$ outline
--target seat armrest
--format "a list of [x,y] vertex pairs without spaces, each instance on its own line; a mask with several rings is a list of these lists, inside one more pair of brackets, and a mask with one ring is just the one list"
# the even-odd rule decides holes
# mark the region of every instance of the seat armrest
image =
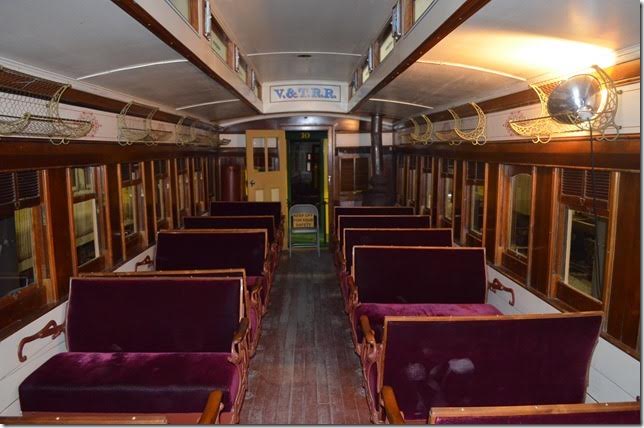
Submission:
[[399,408],[393,389],[389,386],[383,386],[381,394],[387,420],[389,424],[401,425],[405,424],[405,420]]
[[199,419],[198,424],[216,424],[219,418],[219,414],[223,407],[222,399],[223,395],[222,391],[216,390],[210,393],[204,410],[202,414]]
[[354,278],[351,275],[346,278],[347,283],[348,293],[348,306],[349,314],[358,304],[359,297],[357,289]]
[[249,328],[249,320],[247,317],[243,317],[240,321],[239,326],[236,332],[234,333],[233,338],[233,344],[235,345],[241,343],[245,338],[248,332]]
[[47,337],[52,335],[52,340],[59,336],[59,335],[65,331],[65,325],[64,323],[60,325],[54,320],[50,320],[40,331],[32,335],[25,337],[19,342],[18,351],[18,358],[21,363],[27,360],[27,357],[23,353],[24,346],[28,343],[34,341],[38,339]]
[[375,346],[376,343],[375,338],[375,334],[373,330],[370,325],[369,318],[365,315],[361,315],[359,320],[361,329],[365,340],[369,345]]
[[154,260],[148,255],[146,255],[146,256],[143,260],[136,263],[135,266],[135,272],[137,272],[139,267],[142,266],[147,266],[152,265],[154,264]]

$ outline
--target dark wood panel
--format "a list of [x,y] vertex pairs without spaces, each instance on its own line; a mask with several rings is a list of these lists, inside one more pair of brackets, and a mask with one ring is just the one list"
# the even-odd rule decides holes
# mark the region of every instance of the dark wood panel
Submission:
[[640,219],[640,174],[630,173],[620,173],[618,200],[614,261],[607,327],[607,333],[632,348],[636,349],[640,322]]
[[145,203],[145,207],[147,223],[147,240],[149,244],[154,244],[156,241],[157,221],[156,216],[156,201],[157,195],[156,186],[152,162],[148,161],[149,162],[143,162],[143,168]]
[[0,143],[0,153],[2,153],[2,162],[0,166],[0,171],[26,169],[53,168],[87,165],[97,165],[158,159],[169,159],[181,156],[200,154],[214,153],[216,149],[208,147],[181,147],[171,144],[160,144],[151,148],[141,144],[123,147],[113,142],[104,141],[100,142],[74,141],[64,146],[55,146],[44,140],[21,138],[3,137]]
[[555,297],[564,305],[570,307],[574,311],[602,311],[603,307],[602,302],[591,297],[562,282],[558,281],[556,284],[556,288]]
[[125,254],[125,250],[124,246],[121,219],[121,209],[120,170],[119,164],[111,164],[106,166],[106,192],[109,200],[108,211],[108,216],[109,228],[111,232],[109,235],[110,244],[112,249],[112,260],[114,265],[117,265],[124,261]]
[[553,238],[553,216],[555,192],[554,184],[555,178],[555,169],[540,167],[536,169],[535,179],[536,181],[534,196],[535,200],[533,218],[532,222],[533,224],[530,277],[529,283],[531,287],[539,291],[544,294],[548,294],[551,268],[551,245]]
[[49,261],[50,275],[54,285],[54,298],[57,300],[68,294],[69,279],[74,273],[74,264],[76,257],[72,253],[75,241],[70,225],[70,220],[73,216],[71,209],[69,189],[67,185],[67,172],[65,168],[55,168],[45,172],[46,209],[47,209],[49,241],[50,248],[49,255]]
[[[534,144],[527,140],[511,140],[490,142],[483,146],[474,146],[470,144],[463,144],[456,146],[450,146],[446,144],[422,145],[395,147],[396,151],[425,153],[445,158],[525,165],[568,167],[590,167],[591,163],[589,139],[585,137],[566,137],[552,140],[549,144]],[[640,134],[622,134],[617,141],[611,142],[594,141],[595,163],[597,168],[619,170],[640,171]]]
[[485,189],[486,212],[485,237],[486,256],[489,263],[495,263],[496,248],[498,244],[497,223],[497,217],[499,213],[498,204],[498,200],[500,189],[500,166],[496,163],[487,164],[487,179]]

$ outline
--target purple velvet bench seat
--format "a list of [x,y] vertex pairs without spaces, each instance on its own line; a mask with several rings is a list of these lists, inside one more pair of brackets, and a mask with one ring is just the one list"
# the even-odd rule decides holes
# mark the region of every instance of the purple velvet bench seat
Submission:
[[431,228],[430,216],[414,215],[382,215],[378,214],[360,215],[343,215],[338,215],[337,220],[335,241],[335,263],[338,273],[340,279],[340,269],[343,258],[342,256],[344,229],[351,228],[371,229],[378,228],[392,228],[396,229],[407,228]]
[[384,314],[390,304],[482,304],[486,303],[487,283],[485,252],[484,248],[374,246],[353,246],[353,257],[352,276],[348,278],[349,294],[349,315],[356,352],[362,354],[362,343],[358,338],[358,330],[359,315],[356,311],[358,307],[364,304],[385,304],[380,310]]
[[339,268],[340,276],[340,284],[342,293],[345,303],[345,312],[349,311],[348,288],[347,279],[352,269],[353,263],[353,247],[360,245],[395,246],[423,246],[440,247],[444,246],[448,247],[452,247],[452,233],[451,229],[443,228],[432,229],[422,228],[345,228],[343,232],[341,259]]
[[584,402],[591,358],[598,340],[602,319],[602,312],[578,312],[580,313],[471,317],[385,317],[382,352],[369,370],[366,387],[371,416],[374,422],[382,422],[385,416],[380,404],[384,385],[390,386],[394,391],[400,409],[406,420],[424,423],[434,407],[460,407],[571,404]]
[[276,242],[279,242],[280,251],[283,245],[284,223],[284,216],[282,212],[282,207],[280,202],[266,202],[244,201],[216,201],[210,203],[210,216],[259,216],[268,215],[273,216],[276,230]]
[[55,355],[25,379],[19,388],[20,401],[23,412],[104,413],[136,413],[191,414],[203,411],[210,393],[215,390],[223,391],[222,420],[236,422],[246,388],[247,378],[246,340],[248,321],[243,315],[244,305],[240,278],[169,278],[133,277],[129,278],[72,278],[65,327],[68,352]]
[[271,215],[266,215],[262,216],[203,216],[185,217],[183,221],[185,229],[265,229],[267,232],[267,236],[270,248],[270,256],[272,273],[276,270],[279,260],[279,250],[280,246],[276,241],[275,218]]
[[260,229],[197,229],[187,230],[160,231],[157,235],[155,262],[155,270],[181,270],[220,269],[240,268],[245,270],[248,288],[252,289],[259,284],[259,293],[261,300],[262,314],[266,312],[272,283],[270,263],[268,259],[268,246],[266,230]]
[[341,215],[414,215],[414,207],[388,206],[334,206],[333,221],[333,239],[338,236],[337,234],[338,218]]
[[260,288],[254,276],[249,286],[244,269],[206,269],[204,270],[148,271],[128,272],[103,272],[81,273],[79,277],[88,278],[126,278],[157,277],[161,278],[166,277],[176,277],[197,278],[201,277],[232,278],[239,278],[242,282],[245,309],[244,314],[248,316],[250,322],[248,339],[249,357],[254,355],[261,331],[262,311],[261,302],[261,298],[259,294]]

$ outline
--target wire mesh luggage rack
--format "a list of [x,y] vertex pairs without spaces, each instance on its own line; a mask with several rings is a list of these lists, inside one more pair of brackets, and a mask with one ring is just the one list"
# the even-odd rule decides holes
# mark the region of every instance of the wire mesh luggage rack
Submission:
[[172,136],[173,132],[159,129],[153,129],[152,124],[152,120],[158,108],[148,106],[132,101],[125,105],[117,117],[117,123],[118,129],[117,142],[123,146],[130,145],[139,142],[149,146],[156,145],[160,141],[166,141]]
[[41,137],[47,137],[53,145],[67,144],[72,139],[85,136],[92,130],[93,124],[89,121],[62,117],[59,110],[61,97],[72,85],[46,80],[0,66],[0,136],[15,135],[21,135]]
[[447,142],[451,145],[459,145],[466,140],[474,145],[484,145],[487,141],[486,129],[487,119],[485,114],[478,104],[472,102],[468,104],[475,110],[477,120],[476,124],[473,128],[467,129],[462,129],[462,121],[460,117],[454,109],[447,109],[453,119],[453,124],[450,129],[442,130],[436,130],[434,133],[436,137],[439,141]]
[[188,144],[195,145],[209,146],[218,147],[222,145],[219,136],[219,128],[214,125],[195,119],[183,116],[177,123],[175,129],[175,138],[177,146],[183,146]]
[[[591,129],[598,131],[600,135],[597,140],[614,141],[618,138],[621,127],[615,123],[618,103],[618,95],[622,92],[617,90],[613,81],[603,69],[595,65],[591,67],[594,72],[592,76],[596,79],[601,88],[602,100],[601,110],[588,121],[576,121],[571,118],[570,123],[562,123],[549,115],[547,104],[550,96],[566,79],[554,79],[530,85],[538,96],[540,101],[541,111],[538,117],[529,119],[511,120],[508,123],[513,131],[518,135],[530,137],[534,143],[548,143],[552,138],[553,134],[560,133],[587,131]],[[607,135],[607,130],[613,130],[615,134]]]

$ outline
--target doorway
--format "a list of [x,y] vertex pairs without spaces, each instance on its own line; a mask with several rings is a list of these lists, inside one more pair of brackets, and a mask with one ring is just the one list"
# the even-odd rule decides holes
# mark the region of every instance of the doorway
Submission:
[[[320,214],[319,225],[321,245],[327,245],[328,239],[327,229],[328,207],[328,184],[325,178],[327,174],[327,159],[328,131],[286,131],[288,159],[288,207],[297,204],[311,204],[316,206]],[[309,238],[304,236],[297,239],[305,240]]]

